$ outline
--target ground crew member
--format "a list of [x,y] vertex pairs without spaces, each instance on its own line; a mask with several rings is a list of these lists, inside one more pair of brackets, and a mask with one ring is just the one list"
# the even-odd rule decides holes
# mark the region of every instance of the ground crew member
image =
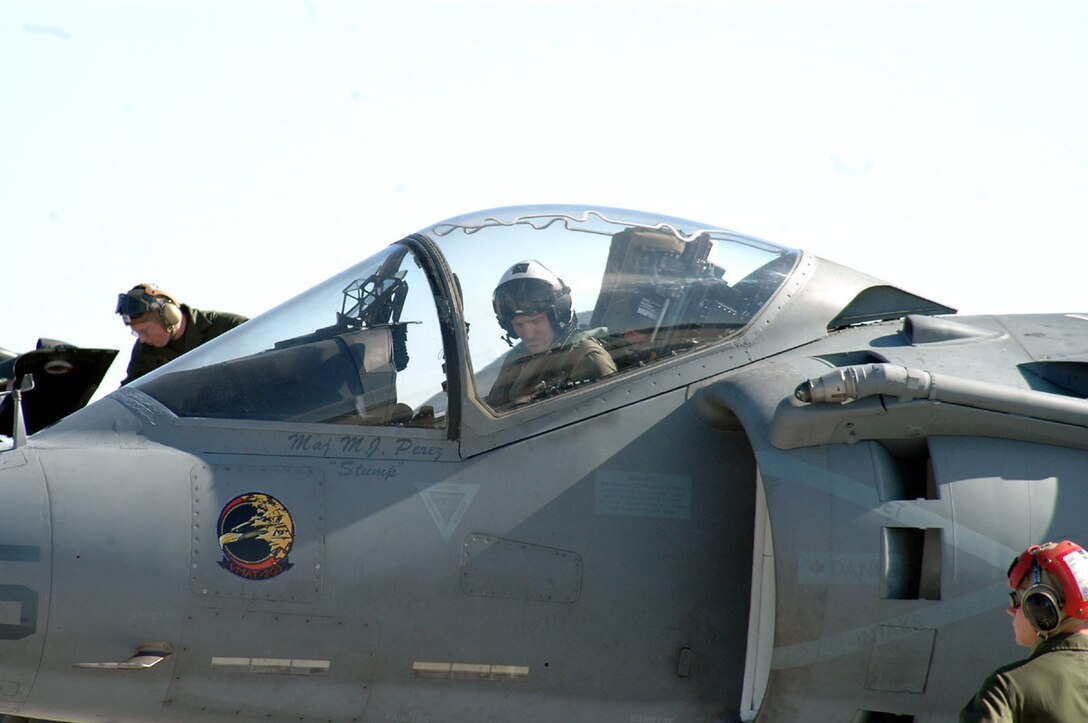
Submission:
[[176,301],[172,296],[150,284],[138,284],[127,292],[119,295],[116,310],[136,338],[123,386],[246,321],[246,317],[226,312],[202,311]]
[[1016,644],[1033,649],[1027,659],[999,668],[987,678],[977,693],[960,714],[960,723],[1067,723],[1088,721],[1088,553],[1076,543],[1065,540],[1030,547],[1013,561],[1007,574],[1011,590],[1008,612],[1012,618]]

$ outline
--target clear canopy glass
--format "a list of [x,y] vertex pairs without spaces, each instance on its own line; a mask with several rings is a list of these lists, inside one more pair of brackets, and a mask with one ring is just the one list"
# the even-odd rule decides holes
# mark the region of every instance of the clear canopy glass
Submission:
[[[796,263],[799,252],[694,222],[612,209],[544,206],[513,208],[477,213],[442,222],[394,244],[327,281],[132,384],[181,416],[367,425],[445,426],[450,402],[447,390],[464,388],[486,404],[501,367],[515,355],[533,356],[501,327],[491,300],[497,283],[516,262],[535,261],[555,274],[569,292],[572,318],[553,345],[576,343],[607,354],[607,372],[591,379],[551,382],[514,404],[490,405],[498,412],[516,411],[521,405],[613,380],[634,370],[738,337],[781,285]],[[470,385],[448,384],[447,378],[463,371],[446,365],[446,359],[461,359]],[[450,351],[467,347],[467,358]]]

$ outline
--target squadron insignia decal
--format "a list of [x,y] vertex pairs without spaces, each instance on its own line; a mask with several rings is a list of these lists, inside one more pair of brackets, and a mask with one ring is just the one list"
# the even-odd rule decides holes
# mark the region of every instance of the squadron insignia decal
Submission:
[[226,504],[221,511],[218,520],[218,541],[225,558],[219,563],[223,568],[243,578],[254,580],[269,579],[277,576],[292,566],[287,560],[294,538],[293,522],[290,514],[284,505],[271,495],[252,492],[237,497]]

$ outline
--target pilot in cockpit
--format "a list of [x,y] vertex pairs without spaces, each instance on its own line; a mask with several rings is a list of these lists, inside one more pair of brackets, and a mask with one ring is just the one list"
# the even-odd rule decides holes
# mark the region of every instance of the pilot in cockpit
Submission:
[[493,294],[493,306],[498,323],[506,333],[504,338],[512,346],[514,338],[522,341],[503,358],[502,366],[487,398],[488,404],[497,409],[512,407],[567,390],[581,383],[595,380],[616,372],[616,365],[602,345],[583,330],[578,330],[570,290],[561,279],[537,260],[517,262],[504,273]]

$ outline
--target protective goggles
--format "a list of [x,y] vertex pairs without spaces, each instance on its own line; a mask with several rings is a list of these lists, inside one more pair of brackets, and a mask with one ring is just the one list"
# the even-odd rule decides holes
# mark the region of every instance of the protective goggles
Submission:
[[1010,600],[1009,609],[1014,610],[1020,608],[1023,604],[1026,615],[1028,610],[1031,610],[1038,614],[1043,614],[1043,617],[1054,617],[1056,626],[1057,612],[1049,600],[1043,599],[1036,595],[1032,595],[1030,590],[1025,591],[1017,590],[1009,591]]
[[145,294],[140,296],[134,296],[129,293],[119,294],[115,313],[121,315],[126,323],[128,323],[142,316],[157,307],[160,302],[154,297]]

